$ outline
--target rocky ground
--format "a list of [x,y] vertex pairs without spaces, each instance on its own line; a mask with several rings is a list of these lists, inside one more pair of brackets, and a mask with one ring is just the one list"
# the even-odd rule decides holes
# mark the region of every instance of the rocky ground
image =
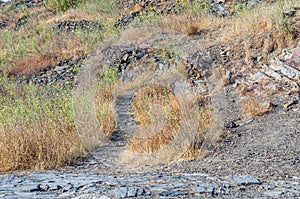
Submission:
[[[184,35],[163,30],[156,31],[150,30],[154,33],[140,40],[128,39],[125,32],[113,45],[106,46],[93,54],[74,60],[68,59],[53,67],[46,68],[26,78],[19,81],[23,83],[46,84],[73,82],[80,69],[96,68],[102,64],[117,68],[123,81],[129,80],[142,73],[145,66],[157,71],[167,71],[174,66],[184,64],[187,74],[187,79],[193,91],[199,94],[209,95],[214,109],[221,123],[224,127],[224,133],[222,139],[214,143],[202,143],[200,156],[192,160],[182,160],[165,164],[148,164],[123,163],[119,161],[120,155],[125,149],[126,137],[130,137],[137,126],[131,114],[131,100],[135,91],[131,89],[116,98],[116,112],[118,116],[119,131],[114,133],[111,139],[103,145],[90,152],[92,156],[83,162],[59,170],[51,171],[10,173],[0,175],[0,198],[7,198],[300,198],[300,192],[300,84],[300,47],[286,50],[271,59],[268,64],[261,62],[258,56],[255,61],[256,66],[249,64],[239,68],[231,66],[240,60],[232,60],[227,50],[217,44],[204,48],[200,37],[189,37]],[[267,104],[266,111],[262,110],[257,116],[245,117],[242,109],[244,100],[254,96],[259,98],[263,104]],[[79,21],[66,21],[57,24],[57,28],[70,34],[78,28],[102,28],[101,22]],[[144,0],[142,6],[136,11],[122,17],[116,24],[124,26],[139,12],[144,12],[152,7]],[[231,15],[230,11],[222,13],[225,1],[215,1],[215,8],[220,15]],[[213,76],[214,70],[219,64],[224,64],[223,76],[218,78]],[[167,13],[172,6],[171,2],[162,8],[158,2],[154,8]],[[0,29],[10,25],[9,21],[0,22]],[[129,3],[128,10],[137,9]],[[91,59],[95,59],[93,66],[89,65]],[[164,51],[167,49],[176,49],[176,51]],[[24,2],[30,7],[30,2]],[[218,88],[218,82],[223,86]],[[256,3],[260,1],[250,1]],[[166,43],[171,44],[166,47]]]

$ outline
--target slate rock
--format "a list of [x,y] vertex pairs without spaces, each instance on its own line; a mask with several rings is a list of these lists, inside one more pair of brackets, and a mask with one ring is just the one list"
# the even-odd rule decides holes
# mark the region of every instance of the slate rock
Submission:
[[137,193],[138,196],[149,195],[151,195],[151,192],[149,188],[138,188]]
[[256,82],[266,77],[266,76],[263,72],[259,71],[258,72],[252,75],[252,80]]
[[127,195],[128,189],[125,187],[117,187],[119,188],[115,188],[115,194],[116,198],[123,198],[127,197]]
[[17,175],[10,174],[12,175],[3,176],[5,177],[0,178],[0,184],[5,184],[10,183],[19,177],[15,176]]
[[245,175],[243,176],[233,176],[232,175],[231,180],[238,185],[246,185],[261,184],[260,180],[249,175]]
[[39,183],[36,187],[36,188],[31,189],[30,192],[43,192],[47,191],[49,187],[45,187],[44,185],[40,184]]
[[276,188],[276,186],[267,184],[262,184],[260,187],[260,189],[267,190],[272,190]]
[[127,196],[130,197],[136,197],[137,195],[137,191],[138,191],[137,187],[133,186],[135,187],[129,187],[128,190]]
[[201,194],[208,193],[212,193],[214,189],[215,188],[203,186],[198,186],[200,187],[196,187],[192,190],[194,190],[194,192]]
[[225,125],[226,128],[235,128],[239,126],[240,125],[238,125],[233,121],[231,121],[226,124]]
[[280,196],[284,195],[284,192],[282,191],[267,191],[263,193],[263,195],[275,198],[282,197]]

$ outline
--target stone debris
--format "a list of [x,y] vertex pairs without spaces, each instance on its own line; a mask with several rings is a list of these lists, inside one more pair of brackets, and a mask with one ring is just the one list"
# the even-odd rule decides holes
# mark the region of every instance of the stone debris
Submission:
[[294,105],[298,104],[298,100],[291,100],[289,101],[284,103],[284,108],[288,109],[289,108]]
[[24,6],[28,8],[37,7],[39,6],[43,6],[44,2],[44,0],[24,0],[22,1],[17,1],[15,6],[17,7],[15,8],[22,8]]
[[[209,77],[211,76],[211,68],[217,64],[213,61],[215,57],[212,58],[211,54],[200,50],[191,52],[185,60],[166,50],[151,48],[142,48],[130,43],[129,45],[111,46],[105,48],[101,50],[103,57],[101,62],[110,67],[117,68],[120,74],[121,81],[130,81],[139,74],[142,74],[144,70],[148,69],[155,70],[166,70],[177,65],[179,63],[184,63],[188,76],[187,78],[191,85],[194,92],[204,94],[208,94],[208,91],[212,89],[208,86]],[[300,88],[300,70],[291,63],[296,63],[300,55],[298,51],[299,47],[294,49],[290,60],[286,61],[276,60],[270,65],[262,65],[261,69],[257,71],[247,70],[240,75],[236,75],[230,71],[227,71],[226,78],[231,82],[235,81],[236,84],[245,85],[249,91],[254,90],[260,91],[261,90],[296,90]],[[57,82],[73,82],[76,75],[83,61],[87,57],[83,57],[76,60],[69,59],[62,62],[56,67],[47,68],[29,77],[26,81],[36,84],[51,84]],[[287,65],[288,61],[292,65]],[[147,66],[145,67],[136,67],[138,66]]]
[[[151,173],[135,174],[124,176],[115,176],[103,175],[96,173],[67,173],[56,171],[58,172],[35,172],[31,175],[29,173],[22,176],[12,175],[0,175],[0,198],[20,197],[33,198],[49,198],[53,197],[58,198],[131,198],[135,197],[142,198],[152,198],[156,196],[164,198],[188,198],[211,197],[233,197],[235,198],[240,196],[240,189],[245,194],[250,194],[254,197],[270,196],[275,197],[279,196],[286,197],[300,197],[300,193],[299,182],[286,182],[282,185],[278,185],[274,182],[270,182],[261,184],[260,180],[249,175],[243,176],[232,176],[231,178],[234,184],[224,181],[219,177],[211,177],[206,174],[197,174],[179,173],[171,175],[167,174],[155,175]],[[246,187],[244,185],[252,185]],[[199,182],[199,176],[201,179]]]
[[286,59],[286,64],[299,70],[300,70],[300,46],[296,47],[296,48],[292,50],[291,55],[291,56],[287,61]]
[[101,30],[103,26],[101,22],[99,21],[78,20],[73,21],[71,20],[70,20],[65,20],[67,21],[63,21],[56,23],[55,27],[59,30],[64,32],[73,33],[78,30],[89,31],[93,31],[97,29]]
[[24,79],[20,79],[20,82],[28,83],[37,84],[49,85],[55,83],[68,84],[72,84],[77,73],[83,62],[87,57],[88,56],[84,56],[77,59],[67,59],[60,62],[57,66],[53,67],[49,67],[45,68],[38,72]]
[[176,13],[180,12],[180,9],[178,0],[163,1],[161,0],[135,0],[131,1],[118,1],[118,5],[127,13],[123,15],[117,20],[116,25],[120,27],[125,27],[129,25],[134,19],[144,13],[151,12],[153,12],[157,14],[165,14]]
[[146,13],[153,12],[160,15],[165,15],[173,13],[179,13],[184,12],[187,6],[200,6],[205,9],[210,13],[218,17],[224,17],[231,16],[235,14],[238,3],[250,6],[254,6],[262,2],[261,0],[243,1],[237,2],[233,1],[219,0],[213,0],[206,2],[195,0],[186,1],[178,0],[122,0],[118,0],[117,3],[119,7],[123,9],[125,13],[117,20],[116,25],[120,27],[125,27],[135,20],[134,19],[142,14]]
[[211,74],[211,70],[212,64],[213,62],[211,57],[208,53],[203,51],[197,50],[198,51],[193,51],[188,57],[187,59],[186,70],[187,71],[189,80],[195,92],[200,93],[208,93],[208,86],[207,84],[208,80],[207,78],[212,75]]
[[8,24],[10,24],[8,20],[3,20],[5,21],[0,21],[0,29],[2,29],[8,26],[10,25]]
[[248,185],[257,184],[261,184],[260,180],[249,175],[244,175],[246,176],[233,176],[232,175],[231,180],[238,185]]
[[[241,76],[238,76],[235,81],[242,85],[244,85],[250,89],[248,90],[255,91],[270,90],[277,91],[275,90],[298,91],[300,88],[300,64],[299,66],[300,58],[300,47],[298,47],[292,50],[291,49],[291,54],[282,56],[287,58],[287,60],[283,60],[275,58],[270,65],[261,64],[261,69],[257,70],[251,70],[250,68],[246,69]],[[285,52],[284,54],[289,54]]]
[[24,16],[24,17],[19,18],[15,24],[14,31],[18,31],[20,28],[26,24],[27,24],[28,20],[28,16]]
[[267,191],[262,194],[265,196],[266,196],[274,198],[278,198],[283,196],[284,194],[284,192],[280,191]]

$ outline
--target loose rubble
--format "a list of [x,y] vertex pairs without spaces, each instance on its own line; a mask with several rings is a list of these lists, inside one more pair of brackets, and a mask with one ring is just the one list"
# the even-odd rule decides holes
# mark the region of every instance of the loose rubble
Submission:
[[[175,67],[179,64],[184,64],[187,72],[187,78],[193,88],[194,92],[203,93],[208,93],[207,79],[211,74],[210,69],[213,63],[211,56],[203,51],[194,51],[186,60],[167,50],[155,48],[141,48],[136,45],[131,44],[131,45],[110,46],[101,50],[103,57],[101,62],[110,67],[115,68],[119,71],[120,77],[122,81],[134,79],[133,78],[137,75],[142,73],[147,70],[154,71],[167,70],[171,67]],[[26,81],[36,84],[52,84],[55,82],[65,82],[69,83],[73,81],[77,73],[86,57],[83,57],[75,60],[69,59],[63,61],[58,65],[54,67],[48,67],[26,79]]]
[[187,173],[177,173],[172,175],[168,174],[154,174],[150,173],[138,174],[131,174],[127,176],[119,176],[103,175],[96,173],[65,173],[57,172],[34,172],[23,175],[16,175],[12,174],[0,176],[0,197],[3,198],[97,198],[130,198],[134,197],[143,198],[151,198],[155,197],[164,198],[196,198],[203,197],[210,198],[214,197],[221,198],[236,197],[245,196],[250,193],[254,197],[262,197],[266,196],[275,197],[279,196],[284,197],[300,197],[300,181],[287,181],[279,183],[275,181],[259,183],[259,180],[252,176],[230,177],[240,182],[236,184],[226,180],[229,177],[212,177],[206,174],[196,173],[191,174]]
[[117,20],[116,25],[123,28],[127,26],[132,22],[133,22],[135,18],[143,14],[146,14],[150,12],[153,12],[160,15],[174,14],[184,12],[186,6],[189,5],[192,7],[197,6],[202,8],[208,12],[218,17],[225,17],[234,15],[239,10],[238,7],[242,7],[239,9],[243,9],[243,7],[253,7],[260,3],[264,1],[260,0],[255,0],[247,1],[239,0],[235,1],[217,0],[213,0],[209,2],[205,2],[196,0],[192,0],[187,2],[176,0],[170,0],[166,1],[158,0],[144,0],[140,1],[136,0],[131,1],[125,0],[127,1],[118,1],[118,5],[127,13],[123,15]]
[[76,20],[78,21],[65,20],[67,21],[63,21],[56,23],[56,29],[59,29],[57,30],[70,33],[74,33],[77,30],[89,31],[93,31],[97,29],[101,30],[103,26],[101,22],[99,21],[78,20]]
[[84,56],[76,59],[72,59],[72,58],[61,61],[58,65],[54,67],[52,66],[47,67],[25,79],[21,79],[20,82],[27,83],[39,84],[48,85],[55,83],[65,84],[69,84],[73,85],[74,79],[80,68],[83,62],[87,57],[88,56]]
[[[250,68],[246,69],[244,72],[245,75],[240,78],[236,79],[236,82],[246,85],[252,89],[250,90],[255,90],[259,91],[264,90],[271,90],[276,91],[278,90],[295,91],[299,90],[300,86],[299,81],[300,83],[300,67],[299,63],[300,55],[300,47],[297,47],[290,52],[290,56],[285,56],[286,60],[282,60],[276,57],[270,65],[262,65],[258,71],[253,70],[249,71]],[[283,53],[286,54],[286,52]]]

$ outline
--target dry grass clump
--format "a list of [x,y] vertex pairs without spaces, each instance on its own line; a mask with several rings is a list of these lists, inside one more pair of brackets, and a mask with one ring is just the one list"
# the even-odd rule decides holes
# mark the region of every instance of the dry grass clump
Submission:
[[0,103],[0,171],[24,170],[31,169],[29,170],[52,169],[67,165],[75,161],[79,158],[87,155],[76,131],[72,113],[72,101],[69,89],[50,88],[44,87],[38,88],[28,85],[18,85],[6,80],[1,79],[0,84],[2,88]]
[[13,75],[18,77],[27,76],[44,68],[49,67],[50,67],[56,64],[56,58],[53,56],[47,55],[49,56],[33,55],[28,57],[24,60],[19,63],[14,64],[8,71],[10,75]]
[[214,21],[213,21],[209,18],[203,18],[205,17],[197,18],[190,17],[179,15],[174,15],[170,16],[166,16],[162,21],[157,24],[162,27],[172,29],[176,31],[181,32],[190,36],[205,33],[207,33],[210,29],[212,25],[217,25],[217,21],[218,22],[222,21],[217,19],[216,17]]
[[117,124],[116,120],[115,103],[115,99],[113,93],[114,89],[118,82],[119,81],[118,72],[116,69],[114,69],[104,66],[102,72],[102,74],[100,78],[98,83],[98,87],[95,98],[96,104],[96,115],[98,120],[100,124],[100,129],[103,134],[105,138],[109,138],[116,129]]
[[[217,118],[213,118],[213,116],[211,108],[207,99],[203,98],[205,97],[200,97],[196,100],[198,105],[197,111],[198,109],[198,111],[196,115],[198,116],[197,120],[194,122],[198,122],[197,126],[198,126],[194,141],[192,142],[190,146],[181,156],[181,158],[186,159],[193,159],[198,156],[201,152],[204,143],[208,143],[212,144],[217,141],[217,131],[220,129],[214,129],[213,125],[215,125],[215,121],[213,121]],[[216,132],[212,131],[216,130]]]
[[8,30],[0,32],[0,47],[3,49],[0,54],[1,69],[7,70],[8,73],[19,76],[26,76],[38,71],[49,66],[53,66],[60,60],[82,57],[92,51],[102,38],[101,34],[97,31],[92,32],[78,31],[74,34],[62,33],[57,34],[50,26],[43,26],[40,24],[38,28],[38,34],[36,34],[35,30],[29,29],[21,29],[17,32]]
[[170,161],[177,159],[193,159],[199,155],[203,144],[208,142],[212,145],[218,138],[217,133],[218,129],[214,127],[215,123],[211,108],[208,99],[204,97],[198,96],[192,93],[188,94],[186,92],[185,84],[183,84],[180,92],[175,95],[170,86],[162,86],[167,85],[161,82],[174,82],[171,80],[179,78],[172,71],[159,77],[161,85],[155,84],[141,87],[136,93],[132,103],[133,108],[133,112],[136,122],[140,125],[138,130],[134,134],[128,141],[127,150],[129,152],[123,154],[126,160],[130,159],[127,155],[137,157],[151,155],[156,158],[150,160],[152,163]]
[[109,138],[116,129],[116,115],[115,111],[114,100],[111,87],[107,88],[99,89],[96,96],[96,106],[97,104],[96,115],[98,120],[100,124],[100,128],[102,132],[106,138]]
[[[205,104],[199,106],[199,126],[198,130],[199,134],[197,135],[200,137],[196,139],[201,142],[202,142],[205,140],[206,136],[209,132],[211,130],[211,126],[213,122],[213,116],[211,108],[208,104],[208,102],[205,102]],[[201,101],[203,100],[202,98]]]
[[243,101],[242,107],[242,111],[244,114],[246,118],[253,117],[262,116],[268,113],[273,110],[273,105],[270,103],[266,103],[260,102],[257,98],[253,97],[249,97]]
[[78,158],[85,156],[83,153],[84,149],[80,142],[80,140],[75,130],[72,126],[67,126],[68,124],[61,126],[66,129],[60,129],[57,126],[55,130],[47,125],[43,120],[38,121],[29,128],[20,124],[17,125],[13,124],[8,124],[4,127],[0,127],[0,170],[1,172],[17,170],[31,170],[54,169],[67,165],[73,162]]
[[170,89],[161,85],[153,85],[151,86],[145,86],[140,89],[136,94],[132,104],[133,108],[133,112],[136,120],[139,125],[141,125],[143,130],[141,131],[135,136],[130,139],[127,147],[129,151],[141,154],[145,153],[150,154],[158,150],[162,147],[170,143],[174,138],[179,128],[180,116],[180,105],[178,100],[174,94],[172,93]]

